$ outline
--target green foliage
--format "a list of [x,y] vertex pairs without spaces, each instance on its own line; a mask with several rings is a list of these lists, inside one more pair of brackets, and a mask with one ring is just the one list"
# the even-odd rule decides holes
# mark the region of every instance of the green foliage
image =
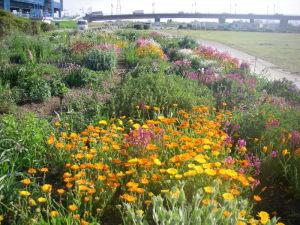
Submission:
[[134,46],[133,45],[129,45],[126,49],[125,48],[123,52],[122,50],[122,58],[126,67],[130,69],[134,68],[137,64],[138,62],[138,58],[136,54],[136,50]]
[[47,160],[46,148],[45,143],[45,138],[49,135],[51,130],[47,121],[38,118],[30,114],[17,116],[13,115],[6,115],[0,118],[0,134],[1,138],[0,149],[0,154],[6,149],[14,149],[9,153],[11,154],[9,157],[11,165],[14,165],[16,170],[22,171],[21,170],[36,166],[40,166],[44,164]]
[[178,42],[180,48],[184,48],[193,49],[198,46],[197,42],[193,39],[187,36],[186,36],[180,40],[179,43]]
[[55,30],[55,26],[52,24],[45,23],[41,23],[41,27],[40,27],[43,32],[47,32]]
[[4,11],[0,9],[0,38],[4,36],[12,33],[17,31],[23,32],[30,35],[34,35],[39,33],[40,29],[41,23],[37,21],[32,21],[28,19],[16,17],[11,14],[11,13]]
[[266,85],[261,88],[267,91],[267,93],[272,95],[285,98],[286,100],[293,101],[300,103],[300,92],[297,88],[294,83],[284,78],[285,79],[271,81],[265,84]]
[[8,38],[7,39],[7,44],[9,49],[11,53],[10,58],[11,63],[16,63],[23,64],[31,62],[35,62],[39,63],[47,60],[47,59],[51,54],[52,47],[51,44],[47,38],[41,37],[33,37],[25,35],[19,34],[15,34],[17,35],[12,35]]
[[75,68],[71,69],[65,77],[64,80],[66,84],[70,87],[81,87],[86,85],[92,81],[93,73],[94,72],[90,70],[85,68],[77,67],[79,68]]
[[108,70],[112,70],[115,69],[117,62],[117,56],[115,52],[113,51],[107,51],[96,49],[92,49],[84,58],[84,65],[88,68],[97,71],[104,70],[104,71]]
[[0,114],[9,113],[13,110],[15,102],[15,100],[13,96],[13,94],[11,90],[8,85],[3,85],[0,79]]
[[130,76],[126,78],[121,87],[116,91],[116,95],[114,99],[114,104],[115,112],[119,115],[137,115],[136,106],[143,105],[147,105],[160,107],[163,113],[169,113],[172,109],[174,104],[178,104],[178,108],[190,109],[194,105],[204,104],[205,105],[213,105],[213,98],[211,93],[206,87],[199,85],[193,81],[188,80],[177,76],[168,76],[159,73],[157,74],[147,74],[141,75],[136,78]]
[[231,109],[235,108],[239,108],[245,110],[251,108],[257,104],[259,100],[260,94],[255,88],[244,82],[241,82],[237,80],[225,77],[215,82],[211,85],[211,89],[212,89],[218,105],[222,104],[224,101]]

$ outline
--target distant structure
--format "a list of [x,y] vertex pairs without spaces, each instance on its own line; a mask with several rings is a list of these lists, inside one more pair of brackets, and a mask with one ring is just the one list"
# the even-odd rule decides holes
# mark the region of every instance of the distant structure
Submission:
[[59,17],[61,17],[61,13],[63,9],[63,0],[0,0],[0,9],[3,9],[7,11],[15,11],[20,15],[28,15],[29,17],[36,18],[49,17],[53,17],[55,13],[59,12],[58,13]]

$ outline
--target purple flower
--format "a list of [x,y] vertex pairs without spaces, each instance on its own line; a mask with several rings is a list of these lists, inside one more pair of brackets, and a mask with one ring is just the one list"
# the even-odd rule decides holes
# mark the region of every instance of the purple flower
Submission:
[[250,169],[252,167],[254,170],[255,175],[259,175],[260,173],[261,162],[260,158],[251,153],[249,155],[248,153],[245,157],[246,160],[248,161]]
[[271,153],[271,157],[274,158],[276,158],[278,155],[278,151],[277,150],[273,150]]
[[244,139],[238,139],[238,145],[241,149],[241,147],[245,147],[247,143],[246,142]]
[[225,164],[227,164],[231,165],[235,163],[235,161],[233,157],[229,156],[225,158]]

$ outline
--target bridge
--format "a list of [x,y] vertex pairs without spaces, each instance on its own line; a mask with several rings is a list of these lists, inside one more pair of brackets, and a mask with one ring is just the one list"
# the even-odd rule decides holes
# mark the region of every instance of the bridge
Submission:
[[225,23],[227,19],[245,19],[250,20],[250,23],[254,23],[255,20],[276,20],[280,21],[280,26],[287,26],[289,20],[300,21],[300,15],[290,15],[274,14],[270,15],[260,14],[234,14],[220,13],[222,14],[216,13],[159,13],[153,13],[147,14],[141,13],[139,14],[133,14],[111,15],[99,15],[87,14],[84,18],[90,22],[95,21],[109,21],[113,20],[142,19],[153,19],[157,22],[164,18],[169,19],[179,19],[183,18],[202,19],[218,19],[219,23]]
[[39,18],[45,16],[49,16],[53,17],[54,13],[58,12],[60,17],[61,17],[61,13],[63,9],[63,0],[0,0],[0,10],[1,8],[7,11],[11,11],[15,10],[20,13],[24,14],[28,13],[31,17],[35,17]]

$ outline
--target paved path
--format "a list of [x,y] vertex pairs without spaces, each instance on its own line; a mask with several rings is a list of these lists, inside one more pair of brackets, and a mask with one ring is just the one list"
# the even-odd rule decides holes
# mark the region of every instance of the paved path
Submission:
[[253,72],[263,75],[265,77],[270,80],[280,79],[285,78],[289,80],[294,82],[299,89],[300,87],[300,73],[299,75],[288,72],[269,62],[264,60],[248,54],[236,49],[232,48],[228,46],[217,42],[202,40],[198,40],[199,43],[205,45],[210,46],[219,50],[220,51],[228,52],[231,56],[235,57],[241,60],[249,63]]

